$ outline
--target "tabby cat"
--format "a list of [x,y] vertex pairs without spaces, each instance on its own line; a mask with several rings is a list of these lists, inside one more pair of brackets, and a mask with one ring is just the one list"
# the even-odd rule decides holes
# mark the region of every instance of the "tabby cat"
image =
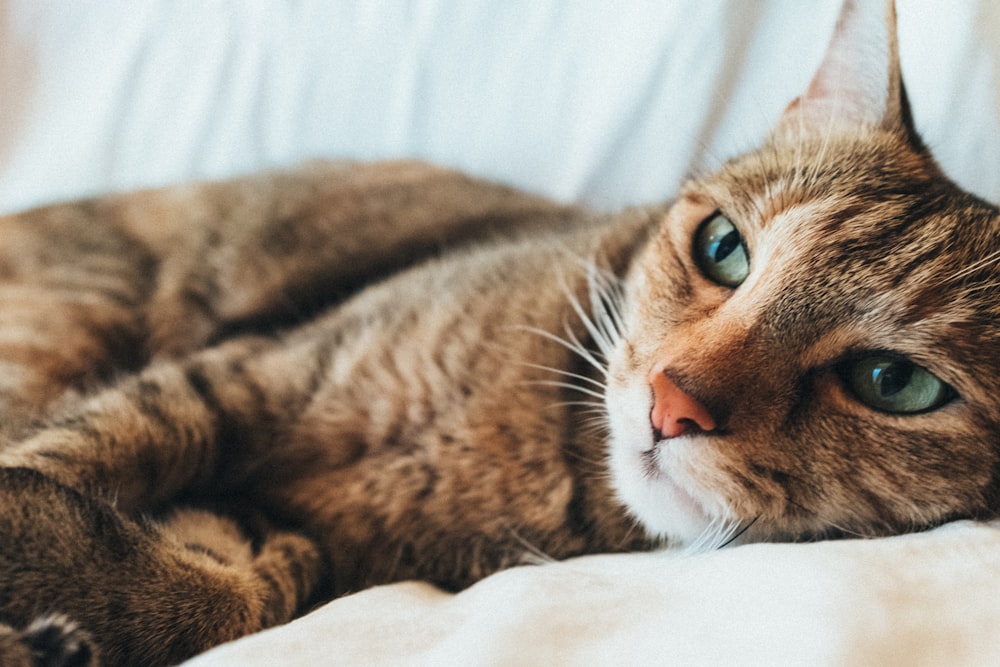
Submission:
[[1000,511],[1000,362],[998,356],[1000,217],[996,208],[960,190],[941,172],[914,129],[899,72],[893,7],[847,1],[824,61],[806,92],[790,105],[764,146],[686,184],[672,204],[602,217],[420,163],[310,164],[293,171],[60,204],[0,218],[0,391],[5,439],[0,464],[0,659],[6,664],[165,664],[293,616],[305,606],[378,583],[417,577],[454,590],[535,554],[555,558],[674,545],[708,549],[739,541],[882,535],[927,527],[959,517],[993,517]]

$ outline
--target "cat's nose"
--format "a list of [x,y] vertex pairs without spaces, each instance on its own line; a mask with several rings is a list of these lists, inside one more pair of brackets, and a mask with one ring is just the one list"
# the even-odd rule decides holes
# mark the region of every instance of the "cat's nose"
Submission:
[[653,369],[648,378],[653,394],[653,405],[650,415],[650,420],[657,440],[676,437],[692,431],[698,430],[707,432],[715,430],[717,425],[709,410],[696,399],[677,386],[662,367],[658,366]]

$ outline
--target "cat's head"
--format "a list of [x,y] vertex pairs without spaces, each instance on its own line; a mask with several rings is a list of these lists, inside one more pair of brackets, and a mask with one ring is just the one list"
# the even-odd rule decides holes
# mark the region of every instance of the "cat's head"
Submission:
[[846,3],[827,54],[806,93],[792,103],[763,147],[687,184],[626,279],[623,336],[611,357],[607,400],[611,432],[610,461],[613,485],[635,516],[651,532],[685,544],[705,538],[718,544],[743,527],[753,539],[796,538],[838,533],[871,535],[916,529],[953,518],[991,516],[1000,512],[1000,220],[997,209],[960,190],[942,174],[913,128],[898,65],[894,7],[861,0]]

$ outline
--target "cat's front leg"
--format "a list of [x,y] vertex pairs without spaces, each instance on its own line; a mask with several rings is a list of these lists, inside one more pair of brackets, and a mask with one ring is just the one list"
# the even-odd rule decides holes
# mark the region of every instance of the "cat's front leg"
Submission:
[[159,363],[115,386],[98,393],[23,440],[0,451],[0,466],[30,468],[83,493],[114,501],[121,510],[129,514],[159,508],[184,493],[213,496],[232,495],[247,491],[244,485],[311,397],[313,376],[323,372],[329,342],[309,339],[290,342],[280,339],[246,337],[206,350],[184,361]]
[[163,535],[189,551],[188,557],[197,558],[199,554],[226,567],[241,571],[259,582],[260,622],[264,628],[290,621],[319,585],[323,567],[320,553],[313,542],[300,534],[276,529],[263,518],[257,517],[253,521],[253,532],[258,546],[255,552],[249,538],[235,520],[216,512],[194,508],[182,508],[173,512],[162,523],[159,528]]
[[[172,665],[215,645],[290,619],[318,585],[322,572],[320,554],[311,541],[294,533],[266,530],[256,553],[238,527],[229,519],[199,510],[182,510],[162,524],[131,521],[108,503],[83,495],[31,470],[0,468],[0,591],[0,618],[11,625],[0,628],[0,656],[16,666],[27,648],[35,653],[37,664],[49,664],[72,647],[71,638],[84,645],[72,653],[82,660],[98,655],[102,665]],[[55,627],[38,613],[54,613],[64,620]]]
[[154,509],[168,502],[181,492],[213,477],[218,457],[218,418],[186,380],[182,367],[173,365],[151,368],[138,377],[129,379],[117,387],[100,392],[81,405],[79,410],[58,418],[31,436],[0,451],[0,466],[30,468],[82,493],[114,501],[119,508],[130,514]]

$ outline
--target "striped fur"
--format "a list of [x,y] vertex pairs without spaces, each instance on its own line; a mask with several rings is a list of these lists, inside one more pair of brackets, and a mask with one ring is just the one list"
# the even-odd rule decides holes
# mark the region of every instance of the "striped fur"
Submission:
[[[678,544],[701,550],[740,541],[886,534],[924,528],[955,518],[1000,515],[1000,356],[1000,215],[995,207],[961,191],[943,175],[913,129],[885,13],[848,1],[827,62],[844,62],[853,47],[883,35],[887,85],[856,89],[825,67],[760,148],[684,185],[674,203],[602,217],[421,163],[310,164],[291,171],[66,203],[0,218],[0,616],[0,660],[32,665],[32,651],[109,664],[169,664],[231,638],[289,619],[309,604],[376,584],[418,577],[455,590],[506,566],[580,554]],[[836,369],[843,360],[870,349],[905,355],[948,382],[956,396],[933,411],[904,416],[872,410],[852,394]],[[713,283],[692,256],[697,229],[716,210],[737,224],[750,255],[750,273],[737,288]],[[651,419],[654,367],[712,416],[712,426],[661,439]]]

